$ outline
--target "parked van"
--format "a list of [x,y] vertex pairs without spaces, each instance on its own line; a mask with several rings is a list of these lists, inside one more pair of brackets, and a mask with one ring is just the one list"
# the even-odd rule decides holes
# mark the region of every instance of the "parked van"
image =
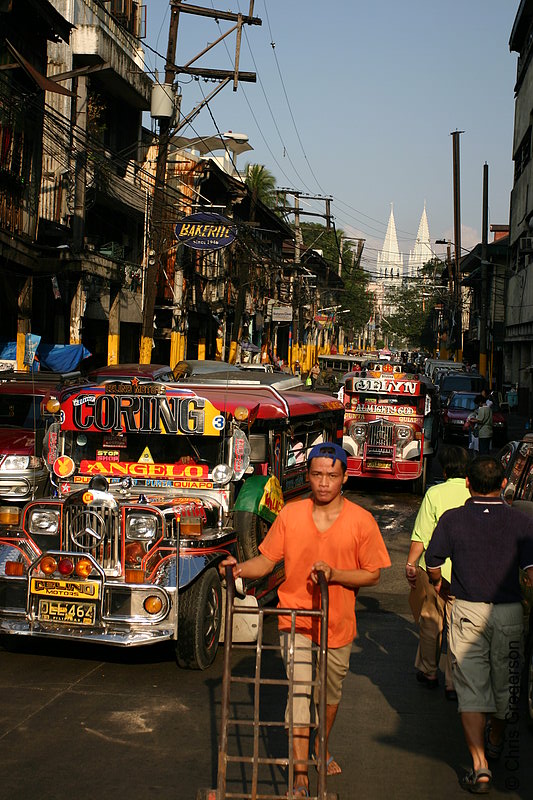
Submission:
[[435,359],[427,358],[424,364],[424,373],[433,380],[437,370],[447,368],[458,371],[465,371],[465,367],[463,363],[452,360]]
[[480,375],[475,373],[461,372],[456,372],[451,372],[443,377],[439,385],[439,394],[441,406],[445,406],[452,392],[467,392],[479,394],[485,386],[485,379]]

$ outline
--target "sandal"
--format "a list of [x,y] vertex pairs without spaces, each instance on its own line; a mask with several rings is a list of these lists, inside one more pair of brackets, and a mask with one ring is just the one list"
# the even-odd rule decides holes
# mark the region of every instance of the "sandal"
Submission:
[[[476,771],[473,769],[466,773],[460,781],[461,788],[474,793],[480,794],[489,792],[492,786],[492,774],[490,770],[485,768],[482,768]],[[481,781],[480,778],[487,778],[488,780]]]
[[[336,761],[335,762],[334,756],[330,755],[326,762],[326,774],[329,776],[340,774],[342,773],[342,770]],[[318,772],[318,756],[315,747],[317,735],[317,731],[316,729],[311,732],[310,739],[310,757],[314,764]],[[333,763],[338,769],[332,772],[329,771],[329,768]]]
[[486,725],[484,735],[485,753],[488,760],[497,760],[501,757],[504,747],[504,739],[498,744],[493,743],[490,738],[491,730],[491,725],[489,720]]
[[[341,774],[342,770],[336,761],[333,755],[329,755],[331,756],[327,759],[326,766],[326,774],[331,777],[333,775]],[[311,759],[314,763],[318,772],[318,758],[316,752],[313,750],[311,754]],[[329,768],[332,763],[334,763],[339,767],[339,771],[329,772]]]
[[[295,799],[300,798],[309,798],[309,788],[303,785],[293,787],[293,793],[290,797]],[[289,793],[287,793],[287,799],[289,797]]]

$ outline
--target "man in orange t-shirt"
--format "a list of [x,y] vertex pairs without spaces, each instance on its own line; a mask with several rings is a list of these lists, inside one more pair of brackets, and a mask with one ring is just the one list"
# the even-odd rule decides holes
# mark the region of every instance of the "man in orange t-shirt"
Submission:
[[[222,573],[226,565],[232,565],[234,576],[255,579],[269,574],[277,563],[284,559],[286,577],[279,589],[279,608],[311,609],[319,607],[318,571],[323,571],[329,586],[329,603],[326,734],[328,738],[336,716],[342,692],[342,683],[348,670],[352,644],[356,631],[355,608],[355,589],[374,585],[379,581],[381,568],[390,566],[390,559],[377,524],[371,514],[343,497],[341,491],[347,479],[347,454],[339,445],[327,442],[313,446],[307,459],[311,498],[291,503],[283,508],[260,546],[260,555],[239,564],[231,556],[220,564]],[[319,643],[317,626],[310,617],[297,617],[294,679],[306,683],[295,687],[293,706],[294,797],[308,797],[307,765],[295,763],[307,761],[309,749],[310,704],[313,657],[312,642]],[[290,620],[280,616],[279,622],[282,651],[286,665],[289,645]],[[327,751],[327,774],[340,774],[341,768]]]

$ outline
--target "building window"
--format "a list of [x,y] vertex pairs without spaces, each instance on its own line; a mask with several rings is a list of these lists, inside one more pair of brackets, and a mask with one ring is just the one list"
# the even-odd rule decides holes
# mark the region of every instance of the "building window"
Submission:
[[514,159],[515,164],[514,177],[515,184],[524,169],[529,162],[531,157],[531,125],[526,132],[515,154]]

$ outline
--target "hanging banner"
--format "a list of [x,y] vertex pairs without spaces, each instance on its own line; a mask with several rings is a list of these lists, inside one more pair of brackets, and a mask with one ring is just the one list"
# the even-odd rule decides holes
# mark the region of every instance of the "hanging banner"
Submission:
[[199,212],[182,219],[175,227],[175,235],[178,241],[190,248],[198,250],[215,250],[223,248],[232,243],[236,237],[236,230],[226,218],[219,214],[204,212]]
[[24,365],[32,366],[35,359],[36,352],[39,345],[41,341],[41,336],[29,333],[25,334],[25,347],[23,361]]

